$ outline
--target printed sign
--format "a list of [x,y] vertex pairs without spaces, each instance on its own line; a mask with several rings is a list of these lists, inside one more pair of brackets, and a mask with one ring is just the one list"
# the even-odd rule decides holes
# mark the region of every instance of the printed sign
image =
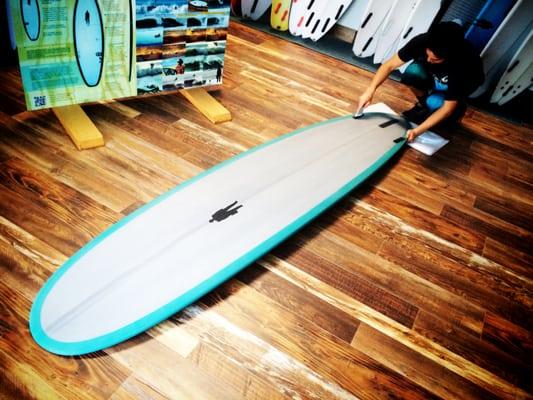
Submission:
[[173,90],[184,88],[221,84],[227,33],[229,21],[229,0],[194,1],[172,0],[10,0],[14,24],[22,79],[25,92],[27,108],[31,110]]
[[135,25],[131,23],[134,15],[133,4],[128,1],[105,0],[11,0],[10,4],[13,17],[18,50],[21,74],[25,93],[28,110],[136,95],[136,89],[133,71],[136,62],[132,54]]

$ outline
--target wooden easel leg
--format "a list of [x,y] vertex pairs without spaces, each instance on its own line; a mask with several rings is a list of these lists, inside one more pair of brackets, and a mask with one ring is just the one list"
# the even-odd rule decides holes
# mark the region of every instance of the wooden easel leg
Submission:
[[103,146],[104,144],[104,140],[101,133],[79,105],[69,105],[71,106],[57,107],[53,108],[53,111],[63,126],[78,150],[86,149]]
[[230,112],[215,99],[203,88],[193,88],[195,89],[180,90],[180,93],[188,100],[205,116],[213,123],[218,123],[230,121],[232,118]]

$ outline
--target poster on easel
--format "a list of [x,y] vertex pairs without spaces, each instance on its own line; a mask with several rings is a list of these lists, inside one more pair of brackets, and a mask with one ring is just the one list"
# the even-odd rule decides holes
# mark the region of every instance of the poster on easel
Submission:
[[135,95],[136,91],[134,75],[135,60],[132,55],[135,26],[133,5],[131,1],[113,0],[63,0],[55,1],[33,0],[10,0],[19,57],[20,69],[28,110],[60,106]]
[[31,110],[121,98],[193,87],[210,86],[222,83],[227,31],[229,23],[229,0],[196,1],[192,0],[10,0],[19,57],[20,68],[27,108]]

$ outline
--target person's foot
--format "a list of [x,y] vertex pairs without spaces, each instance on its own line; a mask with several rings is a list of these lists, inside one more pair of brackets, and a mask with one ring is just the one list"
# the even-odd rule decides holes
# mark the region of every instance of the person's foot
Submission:
[[419,103],[412,108],[403,112],[402,115],[408,120],[416,124],[421,124],[431,113],[431,111],[426,107]]

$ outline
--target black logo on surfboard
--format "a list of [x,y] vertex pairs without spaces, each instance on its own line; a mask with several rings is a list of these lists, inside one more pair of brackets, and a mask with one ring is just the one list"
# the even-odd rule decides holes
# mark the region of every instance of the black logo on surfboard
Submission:
[[235,206],[237,205],[238,201],[236,201],[226,207],[221,209],[217,211],[213,214],[211,219],[209,222],[211,223],[215,221],[220,222],[228,218],[233,215],[237,214],[239,209],[244,205],[240,205],[236,207]]

